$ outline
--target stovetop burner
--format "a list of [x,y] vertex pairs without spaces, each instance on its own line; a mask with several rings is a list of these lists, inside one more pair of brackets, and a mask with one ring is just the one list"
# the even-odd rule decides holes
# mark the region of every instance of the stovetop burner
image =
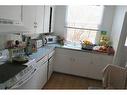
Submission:
[[13,77],[28,66],[24,65],[19,65],[7,63],[0,65],[0,83],[3,83]]

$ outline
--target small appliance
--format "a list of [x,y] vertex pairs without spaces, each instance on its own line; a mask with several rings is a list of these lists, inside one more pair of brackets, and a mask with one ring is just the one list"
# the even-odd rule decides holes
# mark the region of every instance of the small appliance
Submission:
[[42,47],[42,40],[36,40],[36,47],[38,48]]
[[50,35],[46,35],[45,37],[47,41],[47,44],[50,44],[57,43],[57,36]]
[[47,40],[44,36],[42,39],[42,43],[44,47],[47,43]]

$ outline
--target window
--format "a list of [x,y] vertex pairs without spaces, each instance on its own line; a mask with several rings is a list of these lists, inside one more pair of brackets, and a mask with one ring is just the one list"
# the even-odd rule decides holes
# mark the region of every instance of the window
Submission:
[[66,38],[67,42],[69,42],[78,43],[83,40],[86,39],[90,40],[93,43],[95,43],[97,33],[100,27],[103,11],[104,7],[103,9],[103,6],[68,6],[67,13],[67,27],[66,25],[67,31],[67,40]]

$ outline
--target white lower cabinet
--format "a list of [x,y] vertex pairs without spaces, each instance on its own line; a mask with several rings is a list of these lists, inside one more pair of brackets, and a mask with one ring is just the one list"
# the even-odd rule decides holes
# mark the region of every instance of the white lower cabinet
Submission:
[[72,74],[85,77],[89,75],[89,65],[91,62],[90,58],[90,54],[88,53],[82,54],[82,52],[78,52],[78,53],[72,55],[72,57],[69,64],[70,64],[70,66],[71,74]]
[[102,71],[107,64],[111,64],[112,62],[113,56],[106,55],[102,54],[97,54],[85,52],[72,50],[57,48],[56,49],[55,62],[54,67],[54,71],[59,72],[75,75],[80,76],[87,77],[95,79],[97,79],[101,80],[102,78]]
[[70,64],[69,56],[62,54],[57,54],[56,53],[55,58],[54,71],[65,73],[70,73],[70,65],[69,62]]
[[48,68],[48,80],[49,80],[53,72],[53,69],[54,57],[52,57],[49,59]]
[[[82,76],[87,76],[88,74],[88,70],[89,68],[88,67],[90,60],[86,57],[87,58],[83,57],[79,57],[75,58],[73,54],[72,56],[61,54],[56,54],[56,60],[54,65],[54,69],[55,71],[64,73],[77,75]],[[85,60],[86,60],[86,62],[82,61]]]
[[107,66],[105,65],[112,64],[113,58],[113,56],[106,55],[102,54],[91,54],[91,59],[92,61],[90,65],[89,63],[89,68],[90,68],[88,77],[101,80],[102,79],[103,71],[103,69]]
[[55,51],[54,49],[51,53],[50,51],[48,62],[48,74],[47,72],[48,76],[48,80],[49,80],[53,72],[53,67],[55,58],[54,60],[54,57]]
[[40,64],[37,66],[39,66],[36,74],[34,77],[35,77],[35,83],[36,87],[35,85],[36,89],[40,89],[44,86],[47,81],[47,69],[48,61],[44,63],[39,62],[36,64]]
[[43,33],[49,33],[49,29],[50,19],[50,6],[44,6],[44,28]]

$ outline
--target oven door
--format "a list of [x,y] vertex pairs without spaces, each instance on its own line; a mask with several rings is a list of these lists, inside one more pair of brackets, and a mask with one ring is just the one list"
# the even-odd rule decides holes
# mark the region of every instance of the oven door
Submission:
[[34,82],[33,77],[35,73],[36,75],[36,69],[35,68],[31,71],[25,76],[21,79],[20,78],[20,82],[19,80],[15,85],[10,88],[11,89],[33,89],[34,87],[33,80]]

